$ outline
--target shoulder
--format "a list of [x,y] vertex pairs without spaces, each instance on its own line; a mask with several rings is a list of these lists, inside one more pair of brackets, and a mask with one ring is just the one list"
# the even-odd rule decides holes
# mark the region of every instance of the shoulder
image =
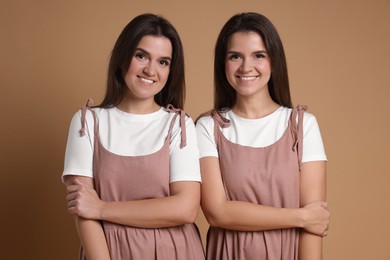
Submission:
[[303,130],[305,135],[310,132],[317,131],[316,129],[320,128],[319,127],[317,121],[316,116],[310,112],[309,113],[306,109],[303,114]]
[[183,110],[172,111],[166,108],[163,108],[162,113],[161,115],[167,118],[167,120],[171,121],[172,120],[175,118],[175,125],[180,125],[181,118],[184,117],[184,119],[186,127],[194,127],[194,122],[192,118]]
[[317,120],[314,114],[305,111],[304,114],[303,123],[305,128],[305,126],[310,126],[316,124],[317,124]]
[[83,127],[84,123],[84,121],[87,126],[93,126],[95,122],[94,113],[96,117],[96,120],[99,120],[110,112],[107,111],[111,109],[95,108],[90,108],[85,111],[85,115],[83,115],[82,109],[77,110],[73,115],[70,125],[71,128],[79,129],[79,130]]
[[[97,117],[98,116],[106,114],[112,113],[113,108],[103,108],[96,107],[92,108],[88,108],[86,111],[86,118],[89,119],[87,118],[93,119],[93,113],[95,113]],[[73,118],[77,118],[81,119],[82,115],[82,109],[80,108],[74,113]]]
[[[311,124],[315,122],[316,122],[316,118],[312,113],[307,111],[308,110],[304,110],[303,117],[303,121],[304,125],[307,124]],[[282,113],[289,116],[292,114],[293,110],[297,108],[297,105],[294,109],[285,107],[282,107]],[[298,121],[298,116],[297,119]]]
[[202,114],[197,118],[196,123],[197,124],[207,124],[213,121],[213,117],[212,117],[211,113],[206,113]]
[[204,113],[200,115],[196,121],[196,128],[199,129],[213,129],[214,125],[214,121],[213,117],[211,113],[211,111]]
[[164,108],[161,110],[164,118],[161,118],[161,124],[165,125],[165,128],[168,132],[171,131],[171,140],[175,140],[180,137],[185,139],[190,140],[194,139],[196,134],[195,127],[193,119],[182,110],[172,108],[168,109],[169,108]]

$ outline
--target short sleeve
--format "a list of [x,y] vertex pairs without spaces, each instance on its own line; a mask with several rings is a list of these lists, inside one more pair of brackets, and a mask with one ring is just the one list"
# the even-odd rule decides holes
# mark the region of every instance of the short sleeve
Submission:
[[190,117],[186,116],[185,120],[186,134],[186,146],[180,149],[181,137],[182,132],[179,121],[179,116],[178,116],[172,130],[172,133],[170,145],[170,183],[178,181],[194,181],[201,182],[200,168],[199,161],[199,154],[196,135],[195,128],[193,121]]
[[304,129],[303,138],[303,145],[302,158],[302,162],[321,161],[327,161],[327,159],[321,135],[319,126],[316,119],[314,115],[305,112],[304,116],[304,120],[303,131]]
[[214,135],[214,121],[212,117],[210,116],[206,116],[202,117],[197,121],[196,128],[200,158],[211,156],[212,157],[219,157]]
[[89,177],[93,177],[92,165],[93,159],[93,144],[94,136],[93,131],[94,125],[92,113],[89,110],[86,115],[86,129],[84,137],[80,135],[81,123],[81,112],[77,111],[73,117],[70,124],[66,148],[65,154],[64,167],[62,178],[66,175],[75,175]]

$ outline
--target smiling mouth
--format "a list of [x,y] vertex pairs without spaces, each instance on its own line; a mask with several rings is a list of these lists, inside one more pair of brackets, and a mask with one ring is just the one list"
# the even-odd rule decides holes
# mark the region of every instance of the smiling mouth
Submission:
[[154,83],[156,81],[154,81],[150,79],[145,78],[140,76],[137,77],[141,80],[141,81],[145,83],[150,84]]
[[249,81],[254,80],[259,76],[238,76],[236,77],[244,81]]

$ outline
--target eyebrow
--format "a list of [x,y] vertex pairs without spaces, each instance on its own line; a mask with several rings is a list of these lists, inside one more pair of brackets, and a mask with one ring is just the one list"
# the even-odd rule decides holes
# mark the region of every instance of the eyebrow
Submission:
[[[138,47],[134,50],[138,51],[137,50],[142,52],[148,55],[149,57],[150,55],[150,53],[144,49],[139,47]],[[170,60],[171,62],[172,58],[168,56],[164,57],[160,57],[160,58]]]
[[[267,51],[265,50],[260,50],[258,51],[254,51],[253,54],[266,53],[267,55]],[[242,54],[240,52],[236,51],[229,51],[228,50],[227,55],[232,54]]]

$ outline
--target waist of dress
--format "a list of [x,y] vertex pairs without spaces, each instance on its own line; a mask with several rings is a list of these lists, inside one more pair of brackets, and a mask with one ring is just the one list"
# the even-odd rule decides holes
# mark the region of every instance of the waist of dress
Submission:
[[107,221],[102,221],[102,225],[105,231],[106,230],[120,231],[121,230],[126,231],[130,231],[132,230],[137,231],[154,232],[157,230],[162,230],[160,231],[167,230],[179,230],[186,229],[189,227],[196,226],[196,224],[195,223],[191,224],[186,224],[175,226],[168,227],[150,228],[137,227],[119,224]]

